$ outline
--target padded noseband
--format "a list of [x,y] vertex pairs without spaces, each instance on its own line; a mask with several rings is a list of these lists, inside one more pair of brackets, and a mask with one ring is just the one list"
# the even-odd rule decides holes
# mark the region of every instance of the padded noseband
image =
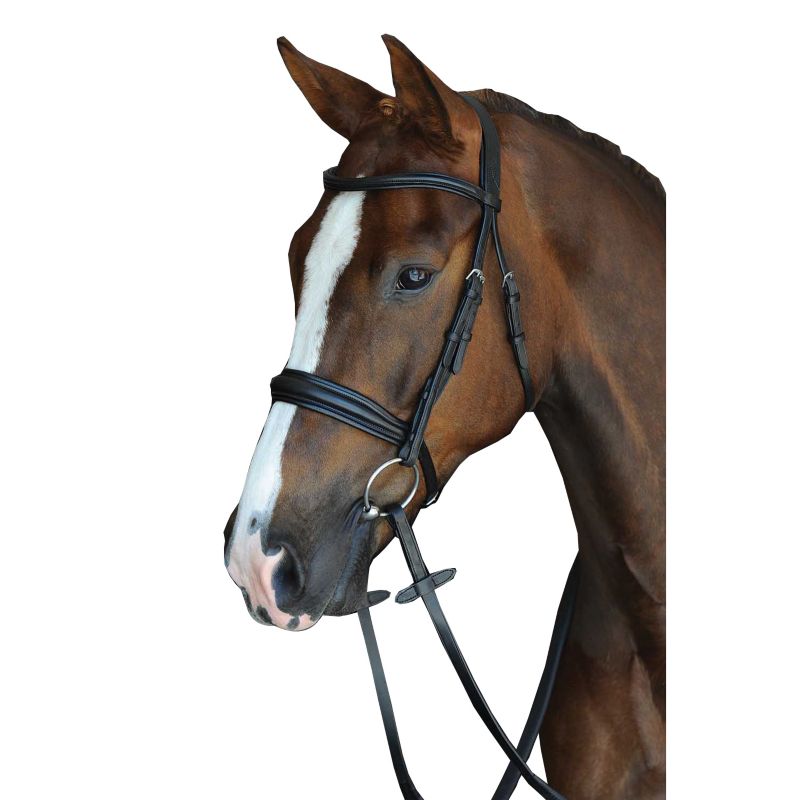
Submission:
[[[305,371],[286,368],[282,373],[272,379],[271,388],[273,402],[286,402],[324,414],[359,430],[399,447],[408,439],[410,426],[371,399],[354,390]],[[437,500],[440,489],[435,468],[427,447],[422,441],[419,458],[426,484],[426,507]]]

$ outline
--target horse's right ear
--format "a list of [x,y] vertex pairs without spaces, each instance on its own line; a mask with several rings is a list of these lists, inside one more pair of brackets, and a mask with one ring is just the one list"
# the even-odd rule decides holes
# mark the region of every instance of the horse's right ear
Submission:
[[343,72],[310,59],[295,48],[284,36],[276,40],[280,53],[291,76],[320,118],[335,131],[350,141],[367,113],[377,110],[379,102],[386,97],[368,84]]

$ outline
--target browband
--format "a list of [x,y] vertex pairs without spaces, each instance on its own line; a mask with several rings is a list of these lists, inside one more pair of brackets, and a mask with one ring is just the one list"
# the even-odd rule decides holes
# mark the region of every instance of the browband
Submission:
[[380,176],[349,178],[339,177],[336,173],[336,167],[323,171],[323,184],[326,189],[336,191],[363,191],[384,189],[432,188],[456,194],[490,207],[500,212],[501,202],[499,195],[485,190],[479,186],[458,178],[438,173],[396,173]]

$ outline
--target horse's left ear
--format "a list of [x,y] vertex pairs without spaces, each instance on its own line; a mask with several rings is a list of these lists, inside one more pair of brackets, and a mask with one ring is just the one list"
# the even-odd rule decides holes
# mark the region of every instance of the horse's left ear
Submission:
[[480,135],[480,123],[475,112],[457,92],[451,89],[428,68],[401,42],[393,36],[384,33],[382,38],[390,54],[392,76],[397,99],[402,108],[418,121],[425,133],[439,139],[461,142]]

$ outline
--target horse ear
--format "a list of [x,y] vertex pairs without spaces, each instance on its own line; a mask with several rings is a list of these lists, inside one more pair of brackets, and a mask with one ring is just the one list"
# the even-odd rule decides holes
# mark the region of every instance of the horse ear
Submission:
[[343,72],[315,61],[300,52],[285,37],[280,37],[277,42],[280,53],[291,76],[316,113],[328,126],[348,140],[352,139],[366,114],[377,108],[379,103],[386,96],[368,84]]
[[474,111],[458,93],[451,89],[428,68],[401,42],[393,36],[384,33],[382,38],[389,52],[393,81],[398,102],[402,108],[418,121],[424,131],[435,138],[460,142],[480,134],[480,124]]

